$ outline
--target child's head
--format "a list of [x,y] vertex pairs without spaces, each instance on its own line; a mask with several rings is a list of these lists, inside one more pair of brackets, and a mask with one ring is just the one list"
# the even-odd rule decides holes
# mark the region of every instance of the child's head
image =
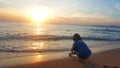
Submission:
[[82,40],[79,34],[75,33],[73,36],[73,41]]

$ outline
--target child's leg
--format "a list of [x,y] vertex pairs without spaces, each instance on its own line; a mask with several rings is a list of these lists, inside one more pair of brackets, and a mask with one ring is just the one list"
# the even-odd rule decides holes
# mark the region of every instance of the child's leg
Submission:
[[78,53],[76,54],[78,58],[78,61],[81,61],[86,60],[84,59],[80,56],[79,55]]

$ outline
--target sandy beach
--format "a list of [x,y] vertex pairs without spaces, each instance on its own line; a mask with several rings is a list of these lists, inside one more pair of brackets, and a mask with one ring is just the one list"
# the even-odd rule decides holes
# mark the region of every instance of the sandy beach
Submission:
[[92,55],[89,59],[91,62],[100,66],[106,66],[107,64],[108,68],[109,68],[109,66],[113,68],[117,67],[120,68],[120,58],[119,60],[120,56],[120,53],[119,55],[120,51],[120,47],[119,49],[115,49],[108,51],[103,52]]
[[120,58],[119,60],[120,55],[119,52],[120,54],[120,49],[114,49],[116,50],[112,50],[99,53],[95,54],[94,54],[88,59],[82,62],[81,62],[77,60],[72,60],[74,59],[67,57],[69,58],[61,58],[57,59],[47,60],[37,62],[25,64],[17,65],[6,67],[3,68],[119,68],[120,66]]

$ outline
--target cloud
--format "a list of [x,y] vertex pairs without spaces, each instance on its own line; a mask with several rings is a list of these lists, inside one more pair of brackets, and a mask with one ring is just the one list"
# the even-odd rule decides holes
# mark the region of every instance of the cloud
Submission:
[[97,13],[89,14],[85,13],[81,13],[71,14],[71,15],[66,13],[65,15],[65,13],[58,15],[60,16],[56,18],[62,21],[60,22],[65,22],[63,23],[69,22],[73,24],[73,23],[78,24],[110,24],[114,23],[112,24],[119,23],[120,21],[117,21],[111,18],[113,17],[106,15],[96,12]]
[[120,4],[116,4],[115,7],[116,9],[120,10]]
[[80,19],[93,20],[106,20],[111,19],[110,16],[104,15],[96,12],[96,13],[91,14],[83,13],[79,13],[71,14],[67,14],[63,13],[65,14],[60,14],[59,17],[64,19],[64,18],[68,19],[66,18],[71,19],[77,19],[75,20]]
[[4,0],[1,0],[0,3],[0,8],[4,8],[9,7],[7,6],[8,2]]

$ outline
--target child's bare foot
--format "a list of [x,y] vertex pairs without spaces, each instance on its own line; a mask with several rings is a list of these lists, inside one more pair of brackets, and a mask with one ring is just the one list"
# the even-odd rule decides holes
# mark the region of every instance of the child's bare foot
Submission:
[[69,53],[69,57],[71,57],[74,62],[77,58],[76,55],[75,57],[72,53]]
[[69,52],[69,57],[73,57],[71,52],[70,54]]

